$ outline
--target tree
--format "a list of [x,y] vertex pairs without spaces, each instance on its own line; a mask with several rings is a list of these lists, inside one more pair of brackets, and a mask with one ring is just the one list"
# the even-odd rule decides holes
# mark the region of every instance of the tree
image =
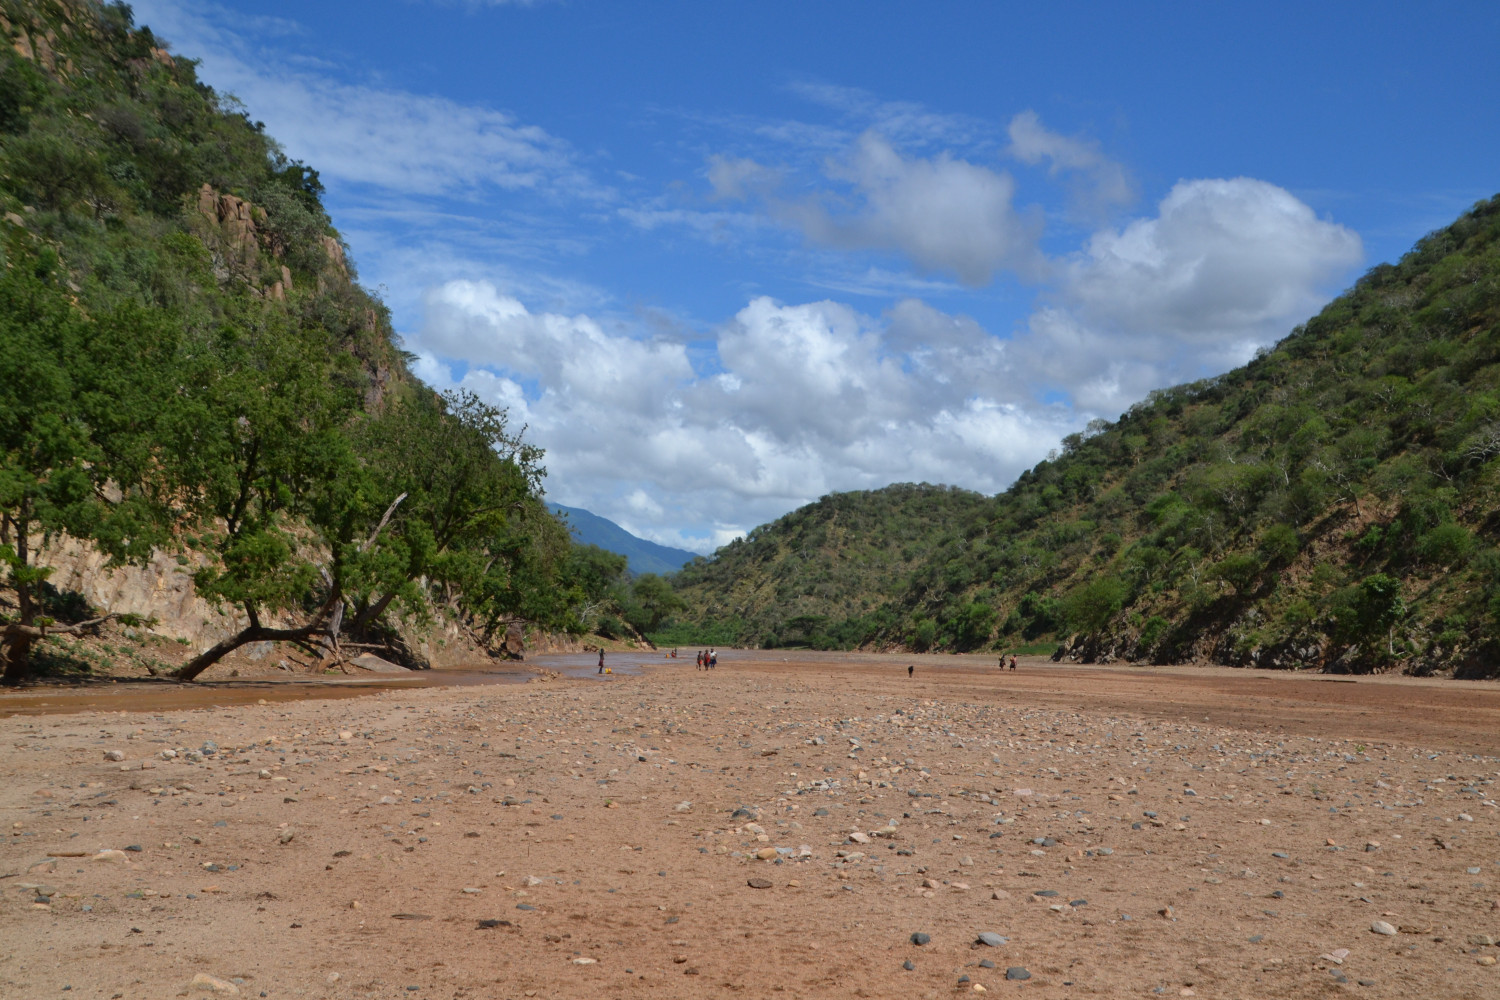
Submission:
[[1063,600],[1063,615],[1069,628],[1079,633],[1095,633],[1106,627],[1113,616],[1122,606],[1128,590],[1124,582],[1115,577],[1106,576],[1094,579],[1074,589]]
[[631,582],[629,594],[632,605],[639,611],[636,617],[629,616],[632,625],[644,634],[655,632],[668,617],[686,606],[668,581],[656,574],[648,573],[637,577]]
[[167,534],[170,490],[161,477],[154,447],[156,418],[166,404],[172,380],[165,372],[175,347],[177,330],[159,316],[129,305],[94,320],[74,308],[54,282],[50,258],[36,259],[20,252],[0,274],[0,424],[0,566],[16,596],[15,614],[0,620],[0,662],[4,684],[19,684],[28,674],[31,645],[48,634],[77,633],[101,623],[104,618],[58,625],[45,613],[41,603],[50,570],[36,564],[36,545],[62,533],[94,543],[115,562],[144,559]]
[[[358,403],[357,383],[349,377],[346,358],[328,354],[314,339],[267,312],[246,331],[227,331],[215,342],[201,346],[185,364],[181,389],[168,432],[170,470],[191,495],[201,534],[195,540],[212,560],[193,576],[199,594],[214,604],[236,607],[248,624],[174,671],[175,678],[189,681],[237,647],[256,641],[289,641],[314,649],[313,641],[344,599],[345,570],[369,550],[382,525],[380,510],[371,512],[376,500],[344,430]],[[270,623],[276,615],[305,617],[302,624],[277,626]]]

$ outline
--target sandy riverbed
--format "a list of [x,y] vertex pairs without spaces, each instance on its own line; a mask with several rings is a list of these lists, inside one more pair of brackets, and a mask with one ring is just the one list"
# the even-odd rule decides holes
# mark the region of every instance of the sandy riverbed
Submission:
[[1493,997],[1500,994],[1492,937],[1500,937],[1499,685],[1374,678],[1355,681],[1210,669],[1077,668],[1035,661],[1002,676],[980,659],[726,654],[712,675],[681,659],[628,676],[519,685],[388,690],[358,698],[0,718],[0,997],[213,995],[199,974],[249,997],[939,997],[982,990],[1025,996]]

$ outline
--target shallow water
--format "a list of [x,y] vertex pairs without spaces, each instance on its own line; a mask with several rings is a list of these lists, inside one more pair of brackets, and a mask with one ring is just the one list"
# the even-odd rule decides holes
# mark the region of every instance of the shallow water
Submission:
[[0,691],[0,716],[59,714],[88,711],[153,712],[301,700],[350,698],[389,690],[435,687],[460,687],[524,683],[545,669],[555,671],[568,680],[603,681],[617,675],[639,675],[643,663],[659,661],[661,654],[647,651],[606,653],[609,675],[597,675],[598,653],[556,654],[541,655],[526,661],[441,670],[413,671],[406,674],[376,674],[200,681],[186,684],[165,680],[117,681],[101,680],[72,685],[45,685],[13,691]]

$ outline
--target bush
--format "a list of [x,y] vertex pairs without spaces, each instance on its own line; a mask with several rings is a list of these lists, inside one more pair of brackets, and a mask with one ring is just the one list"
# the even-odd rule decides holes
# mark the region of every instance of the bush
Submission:
[[1122,607],[1128,591],[1125,583],[1117,577],[1099,577],[1076,588],[1065,597],[1062,603],[1063,616],[1069,628],[1076,632],[1090,633],[1102,630],[1113,616]]

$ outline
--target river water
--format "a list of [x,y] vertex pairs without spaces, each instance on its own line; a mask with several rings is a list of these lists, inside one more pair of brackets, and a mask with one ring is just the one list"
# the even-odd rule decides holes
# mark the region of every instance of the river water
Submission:
[[132,711],[153,712],[323,698],[350,698],[383,691],[430,687],[460,687],[523,683],[545,670],[555,671],[564,678],[583,682],[604,682],[616,675],[638,675],[644,663],[661,661],[662,653],[648,650],[606,653],[609,675],[597,674],[598,653],[542,654],[523,662],[512,661],[474,667],[410,672],[406,674],[376,674],[292,677],[285,679],[230,679],[181,683],[165,680],[121,681],[100,680],[68,685],[45,684],[18,690],[0,690],[0,717],[95,711]]

